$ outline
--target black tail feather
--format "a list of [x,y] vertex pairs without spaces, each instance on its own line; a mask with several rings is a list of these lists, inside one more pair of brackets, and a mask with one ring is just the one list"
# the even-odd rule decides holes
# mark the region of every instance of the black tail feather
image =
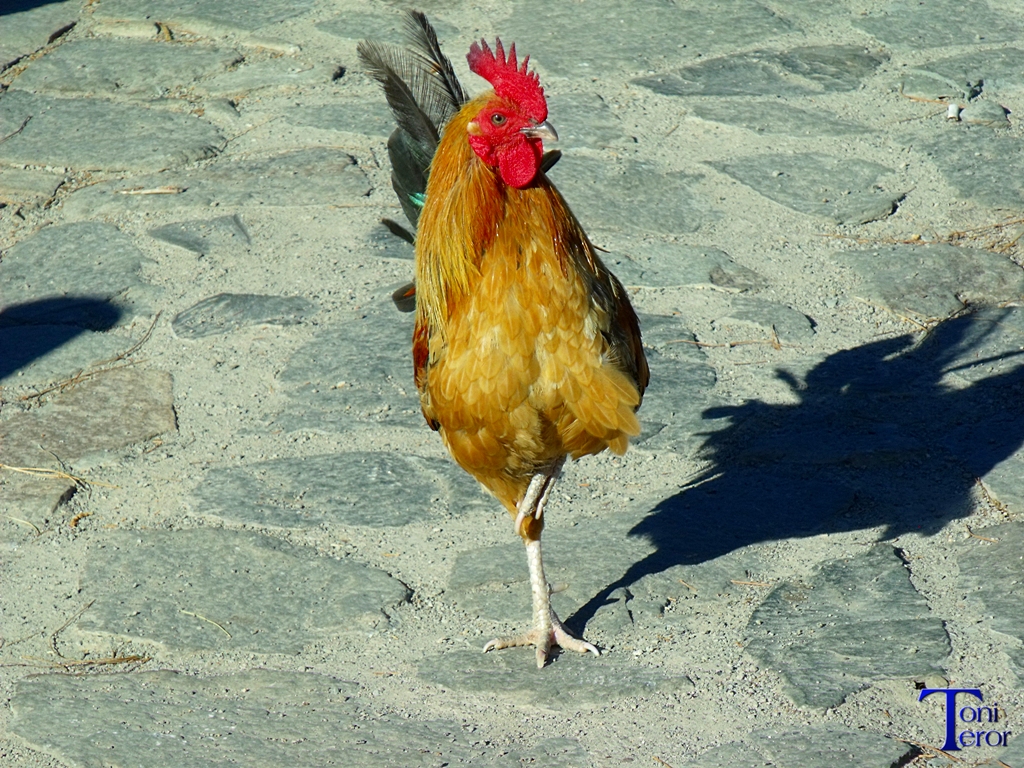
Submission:
[[360,41],[357,51],[369,73],[381,83],[398,126],[389,139],[388,148],[393,171],[392,182],[406,215],[415,228],[425,193],[430,164],[445,125],[468,99],[449,59],[442,53],[434,30],[422,12],[411,11],[407,19],[407,30],[410,42],[408,49],[372,41]]

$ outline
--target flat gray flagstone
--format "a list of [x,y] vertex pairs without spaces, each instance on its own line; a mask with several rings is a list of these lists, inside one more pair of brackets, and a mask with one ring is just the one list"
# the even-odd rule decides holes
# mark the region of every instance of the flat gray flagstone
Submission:
[[386,103],[382,100],[339,100],[327,105],[319,106],[306,106],[289,109],[285,115],[285,119],[294,125],[307,126],[322,129],[386,138],[395,130],[395,121]]
[[861,46],[830,46],[799,47],[783,51],[759,50],[713,58],[662,73],[637,78],[633,81],[662,95],[675,96],[778,96],[850,91],[855,89],[887,59],[887,54],[867,51]]
[[[555,183],[586,230],[610,229],[644,233],[675,234],[697,231],[705,217],[706,207],[692,190],[700,176],[676,171],[666,171],[650,163],[635,161],[612,163],[608,159],[566,154],[550,172],[550,178]],[[658,205],[651,205],[652,199],[658,199]]]
[[641,327],[651,378],[638,414],[643,430],[638,442],[649,449],[657,449],[689,454],[700,448],[707,433],[722,425],[704,418],[704,410],[720,402],[713,392],[717,377],[692,333],[680,317],[641,315]]
[[652,241],[635,241],[610,253],[600,254],[602,260],[626,286],[658,287],[685,286],[700,288],[716,288],[731,292],[757,291],[767,287],[767,280],[754,271],[736,263],[728,254],[716,248]]
[[[1006,763],[1007,765],[1024,764],[1024,739],[1010,737],[1006,749],[1001,749],[996,753],[999,759]],[[1021,662],[1017,663],[1024,669],[1024,657]]]
[[866,765],[883,766],[899,765],[905,758],[912,756],[915,747],[909,743],[867,731],[816,725],[793,730],[760,729],[751,733],[741,740],[711,749],[696,759],[682,764],[686,768],[758,768],[769,765],[784,766],[788,768],[820,768],[824,766],[847,766],[855,768]]
[[317,556],[311,551],[274,538],[248,532],[209,528],[175,531],[117,531],[90,546],[81,588],[95,601],[76,626],[82,631],[158,643],[168,648],[187,650],[243,649],[263,653],[297,653],[308,644],[340,632],[366,632],[387,625],[394,610],[411,596],[405,585],[377,569],[348,560]]
[[62,460],[70,462],[85,456],[117,449],[146,440],[177,428],[174,414],[171,375],[165,372],[151,369],[122,368],[102,372],[53,396],[40,408],[13,413],[0,420],[5,438],[1,449],[4,463],[20,466],[52,466],[54,454]]
[[850,694],[881,680],[918,678],[940,672],[951,647],[941,619],[930,612],[924,598],[911,585],[909,573],[889,545],[876,545],[861,555],[828,563],[806,581],[789,581],[779,584],[755,611],[748,625],[749,642],[746,650],[756,661],[780,673],[785,681],[784,690],[797,706],[823,708],[838,707]]
[[[183,209],[195,209],[194,216],[208,212],[211,206],[308,206],[350,202],[369,194],[371,187],[365,174],[351,155],[333,148],[310,148],[290,151],[268,157],[222,158],[220,162],[203,168],[133,178],[85,188],[69,196],[64,206],[65,216],[91,218],[130,211],[179,211]],[[180,194],[121,194],[126,190],[152,189],[167,186],[181,189]]]
[[[0,361],[0,385],[19,393],[19,397],[41,390],[50,384],[67,379],[93,365],[113,358],[133,345],[133,338],[109,335],[98,330],[90,330],[79,325],[45,325],[33,323],[28,325],[16,324],[0,328],[0,347],[4,350]],[[110,311],[110,306],[100,303],[74,302],[83,313],[92,312],[98,317],[102,311]],[[50,302],[13,306],[14,312],[26,305],[34,311],[50,305]],[[119,316],[115,310],[110,316],[112,326]],[[63,311],[67,305],[60,305],[57,311]]]
[[925,145],[930,159],[936,165],[949,185],[954,188],[959,198],[995,208],[1008,208],[1017,212],[1024,204],[1024,150],[1019,139],[984,127],[964,127],[960,130],[944,131],[926,141]]
[[847,159],[816,153],[753,155],[733,161],[708,162],[710,166],[774,201],[799,212],[831,219],[837,223],[861,224],[888,216],[894,209],[902,193],[883,189],[879,182],[894,171],[879,164],[854,158]]
[[323,329],[308,343],[297,350],[287,362],[280,378],[289,402],[274,422],[287,431],[308,430],[335,432],[345,431],[361,424],[386,425],[421,428],[426,426],[413,379],[411,352],[412,314],[397,313],[387,296],[365,317]]
[[[520,53],[530,53],[543,72],[575,77],[598,77],[610,67],[619,67],[629,72],[675,64],[692,56],[692,50],[722,49],[738,45],[748,46],[760,40],[798,30],[793,24],[764,5],[752,0],[725,0],[712,6],[686,7],[648,0],[639,5],[625,6],[615,0],[598,0],[584,4],[553,6],[540,0],[529,0],[516,4],[511,15],[502,25],[502,39],[514,40]],[[537,18],[545,18],[545,24],[537,24]]]
[[[85,381],[68,390],[51,396],[42,407],[22,412],[7,412],[0,421],[0,462],[9,466],[65,470],[62,461],[72,465],[81,458],[119,449],[174,430],[176,426],[170,376],[165,372],[125,369],[106,372]],[[41,530],[50,526],[60,504],[70,498],[77,489],[74,481],[64,478],[44,478],[6,470],[0,473],[0,493],[2,497],[0,539],[21,539],[35,528]]]
[[1024,89],[1024,50],[1017,48],[999,48],[991,50],[980,50],[952,57],[947,57],[918,65],[905,74],[902,81],[903,94],[933,99],[946,98],[958,101],[972,99],[983,93],[987,98],[996,98],[1017,93]]
[[326,524],[383,527],[401,526],[443,513],[462,514],[468,510],[494,510],[498,505],[473,479],[450,460],[395,453],[361,451],[272,460],[239,467],[214,468],[209,471],[193,495],[193,508],[197,513],[234,523],[253,524],[284,528],[311,528]]
[[238,31],[253,31],[273,26],[306,13],[316,6],[315,0],[267,0],[242,7],[228,0],[115,0],[110,0],[92,12],[97,19],[113,21],[128,21],[151,22],[154,18],[171,25],[206,33]]
[[0,168],[0,202],[15,205],[27,203],[39,203],[53,197],[56,190],[64,181],[64,177],[48,172],[7,168]]
[[236,215],[231,216],[176,222],[151,229],[148,234],[156,239],[201,254],[208,254],[214,251],[221,250],[238,253],[250,244],[249,234],[240,216]]
[[1018,676],[1024,674],[1024,655],[1019,648],[1019,643],[1024,641],[1024,620],[1019,607],[1020,585],[1022,574],[1022,553],[1024,549],[1024,523],[1014,522],[982,529],[976,534],[994,541],[985,541],[975,538],[966,539],[954,550],[959,571],[957,582],[960,598],[982,614],[984,626],[1017,641],[1006,649],[1016,666]]
[[[828,489],[827,482],[789,482],[785,487],[730,490],[728,481],[701,491],[693,489],[663,498],[645,498],[613,512],[600,497],[576,502],[591,510],[603,510],[598,517],[570,521],[553,502],[543,540],[546,577],[556,588],[551,603],[560,617],[598,646],[622,648],[680,628],[703,634],[707,628],[707,606],[723,600],[747,600],[751,590],[734,582],[776,569],[761,551],[760,542],[808,533],[850,500]],[[466,550],[457,556],[444,596],[461,611],[493,623],[490,636],[519,633],[529,628],[532,613],[524,545],[510,533],[508,543]],[[725,522],[718,526],[701,525],[700,521],[714,518]]]
[[47,226],[9,249],[0,263],[0,295],[4,304],[0,326],[17,323],[23,325],[68,325],[105,330],[115,324],[130,324],[140,315],[148,315],[161,290],[147,284],[140,275],[142,268],[151,262],[134,244],[131,238],[113,225],[100,222],[82,222]]
[[[387,259],[397,259],[411,262],[414,258],[414,246],[397,236],[384,225],[379,225],[372,228],[368,234],[367,240],[363,243],[363,248],[378,258]],[[410,226],[407,220],[402,216],[394,219],[403,226]],[[412,279],[413,265],[409,264],[409,278]]]
[[910,46],[914,49],[970,45],[984,45],[1017,40],[1024,34],[1024,22],[1019,15],[1013,15],[993,9],[991,5],[983,0],[971,4],[969,22],[965,24],[964,5],[956,0],[933,0],[925,4],[904,0],[897,0],[865,16],[855,17],[852,21],[854,26],[888,44]]
[[757,328],[766,339],[771,339],[773,330],[780,340],[786,343],[800,344],[810,342],[814,336],[813,324],[810,318],[796,310],[783,304],[756,297],[735,297],[731,299],[728,313],[717,318],[713,321],[716,328],[729,333],[734,341],[739,341],[738,335],[743,333],[743,326]]
[[0,511],[0,542],[23,542],[52,527],[56,520],[60,506],[70,500],[77,490],[74,481],[58,477],[46,477],[26,475],[7,469],[0,471],[0,493],[3,499],[3,507]]
[[571,712],[579,708],[588,708],[630,697],[645,698],[655,693],[676,693],[693,689],[694,685],[688,677],[645,666],[619,653],[596,657],[591,654],[561,653],[555,662],[540,670],[536,668],[533,648],[519,648],[483,654],[479,649],[456,650],[423,659],[418,666],[418,674],[423,679],[457,691],[479,694],[501,691],[502,697],[521,705],[539,706],[560,712]]
[[67,166],[77,170],[130,171],[157,171],[185,165],[215,156],[225,147],[226,139],[212,124],[200,118],[166,109],[83,98],[61,99],[32,94],[18,90],[10,90],[0,98],[0,125],[25,124],[22,131],[0,144],[0,164]]
[[981,479],[988,493],[1014,513],[1024,510],[1024,409],[1019,396],[1024,377],[1024,310],[1020,306],[986,308],[938,327],[920,347],[916,355],[926,362],[923,368],[953,384],[945,393],[943,408],[956,414],[951,424],[937,425],[929,442],[943,447],[964,464],[973,476]]
[[14,696],[12,730],[36,749],[78,768],[102,765],[131,765],[140,768],[225,768],[241,764],[255,768],[321,768],[326,765],[392,768],[434,768],[441,765],[492,765],[514,768],[526,760],[554,768],[590,768],[591,762],[574,739],[547,739],[531,747],[510,749],[465,731],[457,721],[423,720],[379,714],[377,707],[359,701],[360,685],[327,675],[259,669],[205,678],[169,670],[98,676],[39,675],[20,680]]
[[81,9],[80,5],[72,0],[61,2],[48,3],[40,5],[33,2],[16,3],[10,8],[5,8],[3,19],[3,34],[0,38],[0,70],[6,65],[47,45],[50,36],[78,19]]
[[[242,99],[256,91],[275,91],[286,92],[325,85],[331,81],[338,68],[326,63],[310,63],[283,56],[269,59],[244,60],[239,66],[196,83],[193,87],[195,91],[209,96],[233,99]],[[284,116],[288,118],[291,111],[289,107]],[[209,101],[205,106],[209,110]]]
[[[644,516],[639,507],[623,514],[584,521],[575,526],[560,515],[559,505],[551,503],[551,515],[543,539],[545,572],[550,582],[563,588],[552,595],[552,605],[563,619],[571,615],[594,596],[629,570],[632,565],[651,554],[654,548],[641,537],[631,537],[628,532]],[[508,543],[468,550],[459,554],[450,575],[446,596],[457,607],[468,614],[495,622],[495,634],[513,634],[528,629],[532,620],[529,578],[524,545],[512,532],[510,523]],[[615,610],[602,608],[597,611],[597,624],[605,620],[603,614]],[[504,622],[509,631],[503,630],[497,622]],[[601,637],[591,637],[592,641],[600,643]]]
[[1016,299],[1024,295],[1024,275],[1019,267],[1001,254],[975,249],[938,244],[934,245],[895,245],[843,252],[837,255],[837,260],[850,266],[863,279],[857,295],[898,312],[929,318],[943,318],[962,308],[964,300],[971,303],[996,303]]
[[719,99],[695,102],[688,105],[688,110],[702,119],[743,128],[760,133],[796,136],[844,136],[868,133],[871,129],[864,125],[843,120],[823,109],[804,109],[788,103],[783,106],[776,100],[762,100],[744,99]]
[[[1024,633],[1019,618],[1023,606],[1020,589],[1021,577],[1021,554],[1024,543],[1024,523],[1012,522],[976,530],[977,535],[994,541],[988,542],[974,538],[968,539],[954,549],[958,571],[956,586],[960,598],[982,614],[982,624],[986,628],[1014,639],[1001,650],[1007,654],[1018,678],[1024,676],[1024,651],[1020,646]],[[1018,753],[1023,752],[1018,745]]]
[[[351,11],[317,23],[316,29],[339,38],[356,41],[363,40],[376,40],[393,44],[404,44],[409,40],[406,31],[406,14],[389,7],[385,13],[379,13],[360,11]],[[449,57],[454,59],[452,48],[454,38],[459,34],[458,29],[453,23],[453,18],[458,18],[457,14],[447,13],[443,3],[440,2],[438,12],[430,12],[429,19],[436,32],[443,50],[448,52]]]
[[175,43],[105,38],[75,40],[64,44],[33,62],[12,83],[11,88],[62,96],[98,96],[124,98],[152,99],[165,97],[176,88],[188,87],[198,80],[223,71],[241,61],[239,52],[191,43]]
[[265,325],[296,325],[306,321],[318,311],[315,303],[302,297],[244,294],[226,294],[222,293],[202,300],[177,315],[172,322],[172,327],[176,335],[182,338],[194,339],[212,335],[227,333],[247,327]]
[[973,102],[960,111],[960,121],[966,124],[977,125],[993,128],[1009,127],[1008,110],[996,102],[987,99]]
[[548,97],[549,109],[549,119],[556,127],[559,137],[558,147],[564,150],[580,147],[595,149],[606,149],[612,145],[619,145],[627,142],[632,143],[632,139],[625,134],[622,123],[619,117],[598,94],[590,92],[569,92]]

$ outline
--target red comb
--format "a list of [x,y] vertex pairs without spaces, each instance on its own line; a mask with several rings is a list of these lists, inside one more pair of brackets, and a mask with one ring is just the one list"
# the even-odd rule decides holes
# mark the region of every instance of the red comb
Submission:
[[497,95],[515,102],[532,118],[540,122],[546,121],[547,113],[546,101],[536,73],[528,71],[529,56],[525,57],[520,67],[517,62],[515,43],[512,44],[507,59],[500,39],[496,39],[495,52],[491,50],[486,41],[482,40],[478,43],[473,43],[467,56],[470,70],[484,78],[492,85]]

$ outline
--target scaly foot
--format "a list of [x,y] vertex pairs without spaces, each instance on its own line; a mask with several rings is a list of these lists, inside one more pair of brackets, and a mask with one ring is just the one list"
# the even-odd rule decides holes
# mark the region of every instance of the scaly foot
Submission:
[[600,653],[597,647],[590,643],[571,635],[552,609],[550,613],[551,624],[550,629],[546,627],[538,627],[521,635],[510,637],[493,639],[484,646],[483,651],[487,652],[506,648],[532,645],[536,647],[537,668],[543,668],[546,663],[552,646],[556,645],[564,649],[584,653],[590,652],[599,657]]

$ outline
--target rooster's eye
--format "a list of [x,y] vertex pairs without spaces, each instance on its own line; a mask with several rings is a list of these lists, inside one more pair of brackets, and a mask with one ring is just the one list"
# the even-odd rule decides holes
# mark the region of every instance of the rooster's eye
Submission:
[[496,113],[492,115],[491,121],[493,125],[498,126],[503,125],[506,121],[506,117],[500,113]]

